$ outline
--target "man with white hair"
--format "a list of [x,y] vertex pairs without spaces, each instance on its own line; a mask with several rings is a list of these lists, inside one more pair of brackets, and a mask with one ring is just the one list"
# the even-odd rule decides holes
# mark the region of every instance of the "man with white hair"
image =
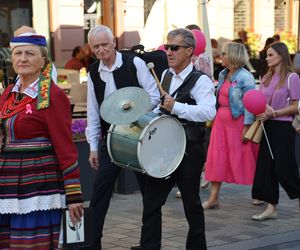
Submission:
[[[137,57],[120,53],[115,50],[116,42],[110,29],[103,25],[98,25],[90,30],[88,34],[88,42],[91,50],[99,61],[91,65],[88,77],[87,118],[88,125],[86,129],[86,134],[87,140],[90,146],[90,155],[89,160],[91,167],[97,170],[94,186],[94,190],[90,205],[94,210],[94,245],[89,249],[101,249],[101,240],[103,227],[105,218],[109,205],[115,182],[121,169],[120,167],[112,163],[107,150],[106,141],[107,130],[109,129],[109,124],[104,121],[101,117],[100,110],[100,105],[106,97],[118,89],[130,86],[141,87],[147,91],[150,96],[153,108],[160,102],[160,96],[155,81],[144,61]],[[137,176],[142,195],[143,193],[143,178],[142,174],[135,172]],[[99,160],[98,147],[99,143],[101,144],[100,153],[101,158]],[[102,138],[100,135],[101,130]]]

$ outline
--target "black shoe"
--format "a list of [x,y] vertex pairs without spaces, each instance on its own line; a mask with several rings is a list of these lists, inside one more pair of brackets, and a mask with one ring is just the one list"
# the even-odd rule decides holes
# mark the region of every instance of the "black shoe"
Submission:
[[132,245],[131,250],[141,250],[141,246],[139,245],[135,245],[137,246],[133,246]]
[[80,250],[101,250],[100,243],[99,244],[95,244],[91,245],[78,248]]

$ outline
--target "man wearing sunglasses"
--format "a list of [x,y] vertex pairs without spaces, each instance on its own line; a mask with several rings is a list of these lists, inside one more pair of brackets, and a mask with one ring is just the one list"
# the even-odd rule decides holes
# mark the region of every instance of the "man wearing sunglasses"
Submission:
[[195,46],[195,39],[192,33],[186,29],[176,29],[168,33],[167,40],[167,44],[164,45],[167,54],[169,67],[162,75],[162,86],[165,91],[163,100],[154,112],[163,112],[178,118],[182,123],[185,129],[187,140],[186,153],[179,167],[166,179],[160,179],[147,176],[147,179],[143,201],[144,208],[143,213],[143,222],[140,248],[134,249],[152,250],[161,249],[162,220],[161,215],[161,208],[165,203],[169,193],[172,189],[175,183],[177,183],[182,196],[185,214],[189,227],[186,243],[186,249],[195,249],[202,250],[207,249],[205,235],[204,214],[199,195],[200,176],[204,160],[203,144],[205,128],[205,122],[213,119],[216,113],[215,105],[216,101],[214,94],[214,85],[207,75],[202,72],[197,71],[192,65],[191,60]]

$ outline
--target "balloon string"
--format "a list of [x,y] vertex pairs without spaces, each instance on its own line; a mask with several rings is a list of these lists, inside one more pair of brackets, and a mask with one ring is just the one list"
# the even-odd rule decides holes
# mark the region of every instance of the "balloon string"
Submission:
[[272,159],[274,160],[274,158],[270,145],[267,135],[265,130],[264,125],[262,121],[260,121],[263,129],[264,134],[266,139],[270,154]]

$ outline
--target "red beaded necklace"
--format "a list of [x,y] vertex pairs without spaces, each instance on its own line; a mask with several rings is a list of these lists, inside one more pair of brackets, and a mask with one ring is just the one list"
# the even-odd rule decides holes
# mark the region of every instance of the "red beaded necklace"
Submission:
[[[18,93],[13,92],[9,94],[9,96],[5,101],[5,102],[0,110],[0,123],[1,125],[1,120],[12,116],[22,111],[26,108],[26,105],[34,100],[36,98],[32,98],[26,95],[20,100],[18,100],[17,95]],[[37,110],[38,110],[50,107],[49,106],[50,87],[51,81],[52,64],[48,63],[47,67],[43,71],[40,76],[38,88],[37,105]]]
[[17,100],[16,96],[17,97],[15,92],[12,92],[8,98],[5,102],[3,106],[0,111],[0,119],[4,119],[12,116],[20,112],[26,108],[26,104],[32,102],[33,98],[30,97],[26,95],[25,97],[20,100]]

